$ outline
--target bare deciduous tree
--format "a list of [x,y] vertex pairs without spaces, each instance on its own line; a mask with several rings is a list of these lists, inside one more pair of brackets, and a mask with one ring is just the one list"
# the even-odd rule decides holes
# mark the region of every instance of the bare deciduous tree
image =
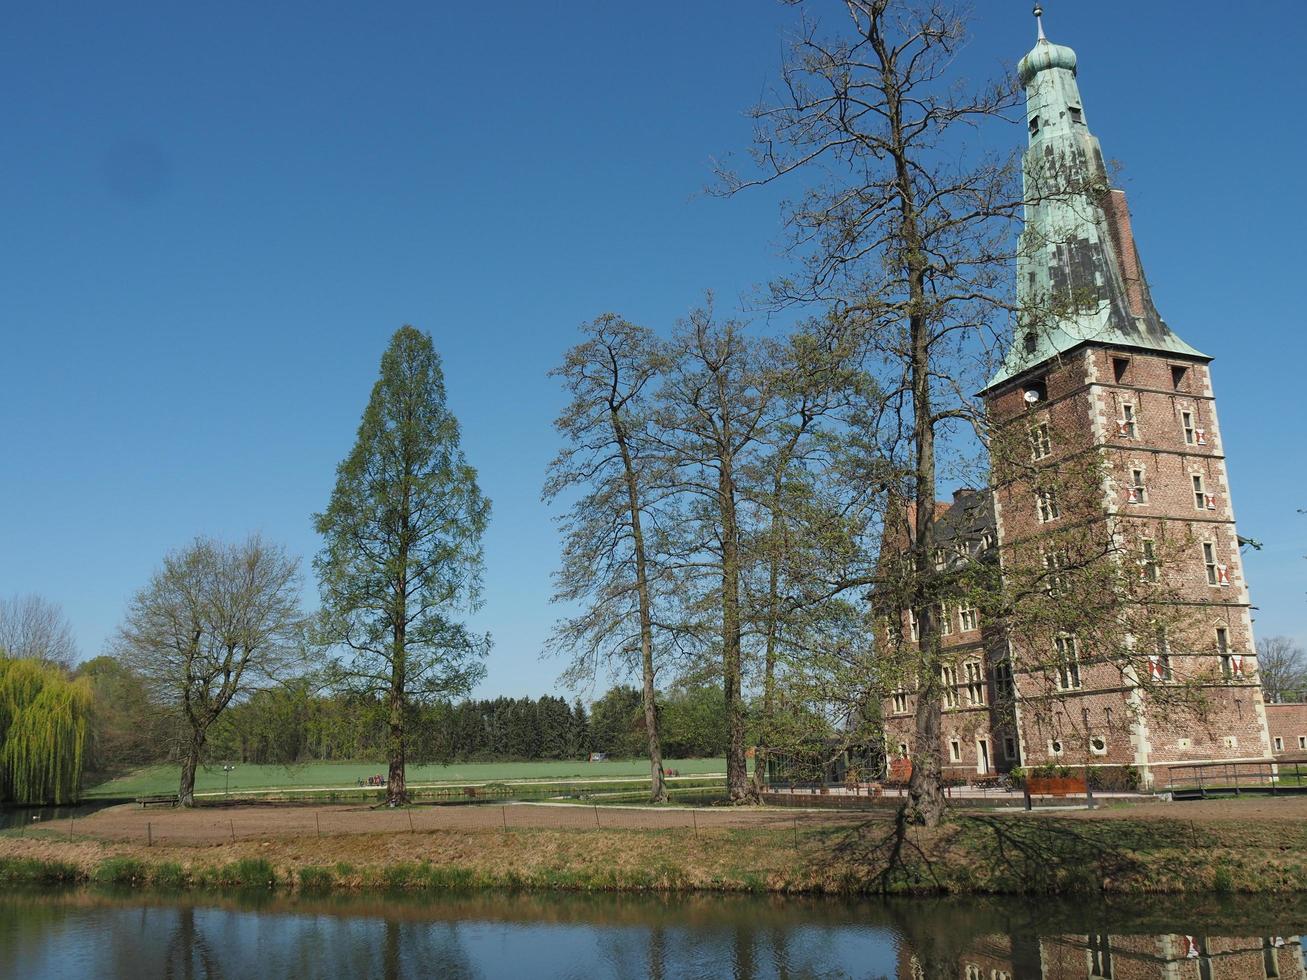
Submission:
[[919,623],[917,721],[918,750],[910,790],[913,819],[934,825],[944,814],[940,730],[942,695],[939,680],[941,651],[933,554],[941,440],[951,427],[979,420],[966,360],[975,360],[978,338],[993,336],[989,320],[1011,305],[1012,222],[1021,214],[1015,155],[997,158],[966,151],[963,130],[1017,105],[1019,92],[1012,81],[981,89],[951,84],[951,61],[966,35],[964,17],[942,4],[916,4],[893,0],[846,0],[844,28],[827,37],[806,20],[782,70],[782,91],[755,110],[757,178],[742,178],[727,169],[720,173],[727,194],[803,173],[810,186],[787,210],[786,218],[801,265],[797,273],[772,285],[777,304],[820,303],[860,335],[872,360],[884,369],[884,395],[874,437],[899,473],[894,492],[910,505],[897,511],[907,524],[904,560],[895,562],[895,590]]
[[284,675],[299,662],[303,649],[303,618],[299,609],[300,583],[299,562],[281,549],[253,536],[241,544],[225,544],[204,538],[166,556],[148,585],[133,597],[115,642],[120,658],[150,682],[154,696],[179,710],[185,722],[179,795],[182,806],[194,806],[194,780],[212,724],[232,702]]
[[1280,635],[1260,638],[1256,642],[1258,672],[1265,700],[1269,703],[1283,703],[1287,701],[1300,701],[1307,697],[1307,655],[1302,647],[1290,637]]
[[12,657],[34,659],[69,668],[77,658],[77,648],[69,622],[60,606],[38,595],[30,594],[0,600],[0,650]]
[[646,526],[656,522],[656,505],[666,486],[664,461],[648,440],[649,398],[659,371],[659,344],[650,331],[607,313],[584,327],[586,339],[568,352],[563,365],[551,373],[562,378],[572,399],[554,424],[567,443],[552,463],[543,496],[551,501],[568,492],[581,491],[562,522],[565,535],[562,565],[556,576],[555,601],[583,603],[582,612],[558,623],[549,647],[574,656],[567,677],[574,682],[593,678],[601,661],[638,662],[653,803],[667,801],[655,701],[654,601],[662,580],[649,546]]

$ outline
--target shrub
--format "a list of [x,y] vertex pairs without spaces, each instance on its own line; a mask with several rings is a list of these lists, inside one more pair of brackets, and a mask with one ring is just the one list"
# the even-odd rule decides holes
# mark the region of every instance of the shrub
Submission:
[[276,881],[275,870],[269,862],[260,858],[246,858],[224,866],[218,873],[218,883],[225,885],[233,885],[245,888],[259,888],[272,887]]
[[104,859],[91,875],[91,880],[98,884],[123,884],[132,885],[145,882],[147,877],[145,866],[139,860],[122,857]]
[[0,861],[0,881],[9,882],[43,883],[72,882],[79,880],[84,876],[77,866],[66,862],[26,858],[14,858],[2,857]]
[[307,866],[300,869],[298,874],[300,888],[304,891],[325,891],[330,890],[334,883],[334,877],[331,869],[317,866]]
[[150,876],[151,882],[154,886],[162,888],[180,888],[185,886],[187,882],[187,876],[181,865],[175,862],[162,862],[152,868]]

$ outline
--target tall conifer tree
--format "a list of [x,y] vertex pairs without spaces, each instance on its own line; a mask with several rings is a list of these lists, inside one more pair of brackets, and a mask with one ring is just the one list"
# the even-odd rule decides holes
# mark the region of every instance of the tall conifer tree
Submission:
[[405,802],[406,721],[415,702],[465,693],[485,673],[481,660],[490,647],[490,637],[474,635],[458,617],[480,606],[483,562],[482,539],[491,510],[461,449],[458,422],[448,408],[441,362],[429,336],[407,325],[395,333],[385,354],[352,450],[340,466],[328,509],[315,517],[316,528],[326,541],[315,561],[322,598],[319,639],[345,651],[334,664],[338,677],[348,686],[380,694],[386,702],[388,774],[387,799],[392,805]]

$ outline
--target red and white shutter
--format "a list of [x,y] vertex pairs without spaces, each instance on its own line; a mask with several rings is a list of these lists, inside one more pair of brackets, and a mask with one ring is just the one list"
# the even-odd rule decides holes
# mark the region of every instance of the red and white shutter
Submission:
[[1232,676],[1238,677],[1242,677],[1244,672],[1243,670],[1244,656],[1237,654],[1232,654],[1230,658]]
[[1228,566],[1223,563],[1217,564],[1217,578],[1219,586],[1227,586],[1230,584]]
[[1216,499],[1214,494],[1208,493],[1204,493],[1206,509],[1211,510],[1216,510]]
[[1205,429],[1200,427],[1195,430],[1196,436],[1196,445],[1206,445],[1207,443],[1205,433]]

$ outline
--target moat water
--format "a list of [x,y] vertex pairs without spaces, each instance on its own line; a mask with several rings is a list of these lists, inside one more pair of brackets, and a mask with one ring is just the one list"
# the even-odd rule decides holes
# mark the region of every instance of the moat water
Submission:
[[648,896],[482,893],[443,896],[316,899],[260,894],[239,897],[81,890],[10,892],[0,897],[0,976],[19,978],[421,978],[872,978],[992,980],[1031,978],[1303,978],[1305,969],[1299,933],[1307,930],[1307,899],[1161,898],[1121,903],[988,901],[844,901],[702,895]]

